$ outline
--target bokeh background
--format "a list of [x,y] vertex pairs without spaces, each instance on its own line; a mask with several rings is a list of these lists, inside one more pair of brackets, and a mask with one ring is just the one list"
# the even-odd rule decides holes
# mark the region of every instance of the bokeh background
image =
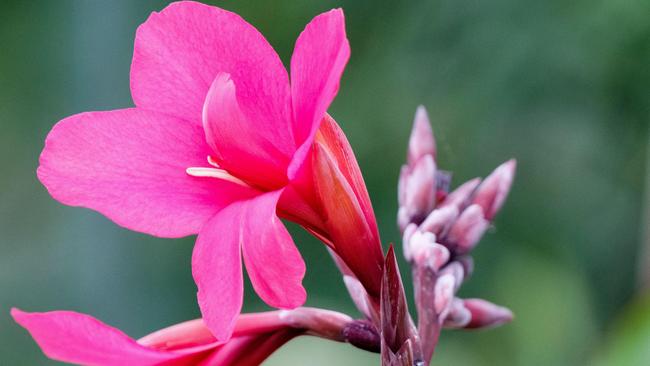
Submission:
[[[271,1],[213,2],[242,15],[264,33],[286,63],[289,59],[296,36],[314,15],[336,6],[344,7],[353,54],[330,112],[345,129],[359,160],[375,207],[384,243],[400,241],[395,225],[397,179],[416,105],[428,107],[438,141],[440,167],[453,171],[455,184],[475,176],[485,176],[500,163],[514,156],[520,162],[514,189],[494,228],[476,251],[476,275],[462,290],[463,297],[483,297],[513,308],[517,320],[497,330],[474,333],[459,331],[444,332],[435,365],[650,365],[650,298],[647,293],[649,232],[650,1],[642,0],[541,1],[527,0],[463,1],[446,0],[399,2],[350,0],[337,2]],[[68,309],[89,313],[137,337],[167,325],[199,316],[189,262],[194,238],[174,240],[159,239],[124,230],[93,211],[63,206],[49,197],[34,175],[46,132],[61,118],[81,111],[114,109],[131,106],[128,77],[135,29],[153,11],[163,9],[167,1],[2,1],[0,11],[0,365],[50,365],[24,330],[10,320],[9,310],[13,305],[29,311]],[[338,274],[321,244],[298,230],[292,230],[307,262],[308,304],[354,313]],[[269,360],[267,365],[377,365],[379,357],[344,345],[304,337],[289,344]],[[246,310],[266,309],[247,287]]]

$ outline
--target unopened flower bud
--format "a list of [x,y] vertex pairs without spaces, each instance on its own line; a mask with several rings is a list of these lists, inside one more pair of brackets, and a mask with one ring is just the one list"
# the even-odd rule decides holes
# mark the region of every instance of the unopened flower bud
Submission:
[[435,159],[436,151],[435,140],[426,109],[420,105],[417,109],[409,141],[408,155],[407,157],[409,165],[413,163],[420,158],[426,155],[430,155]]
[[441,276],[437,279],[434,291],[434,307],[437,314],[441,314],[445,312],[450,306],[455,293],[456,283],[454,276],[451,274],[446,274]]
[[454,293],[457,292],[460,286],[465,278],[465,271],[463,265],[457,261],[453,261],[444,267],[440,272],[440,276],[449,275],[453,276],[454,280]]
[[503,204],[510,190],[516,169],[516,161],[513,159],[504,163],[495,169],[482,183],[477,189],[472,202],[482,207],[487,220],[492,220]]
[[431,155],[425,155],[416,162],[413,166],[407,177],[405,187],[405,200],[404,205],[407,209],[409,215],[413,222],[420,223],[434,207],[436,202],[435,191],[436,184],[435,179],[436,165]]
[[356,320],[347,324],[342,331],[345,341],[358,348],[372,352],[379,353],[381,346],[381,337],[375,326],[371,322],[364,320]]
[[398,227],[399,227],[401,231],[405,231],[405,229],[411,222],[410,217],[405,206],[401,206],[398,210],[397,219]]
[[433,243],[433,244],[426,248],[426,249],[415,255],[415,260],[418,265],[429,268],[436,273],[441,267],[447,263],[450,257],[450,253],[448,249],[444,246],[437,243]]
[[398,225],[402,231],[411,222],[418,224],[432,211],[439,199],[438,191],[446,193],[448,182],[448,175],[443,173],[437,178],[435,156],[435,143],[426,112],[423,107],[419,107],[417,112],[409,142],[407,158],[407,164],[401,170],[398,185],[398,201],[400,207],[398,213]]
[[483,209],[478,204],[472,204],[463,211],[460,216],[453,225],[450,230],[447,240],[453,247],[456,253],[462,254],[467,253],[473,249],[489,226],[489,222],[484,217]]
[[435,244],[436,240],[435,234],[428,232],[424,232],[417,229],[411,236],[409,241],[410,255],[413,260],[417,260],[417,257],[422,255],[422,253],[427,251],[431,246]]
[[437,272],[449,260],[450,254],[449,250],[443,245],[436,243],[436,235],[430,232],[419,230],[415,224],[410,224],[406,229],[403,236],[403,244],[404,256],[409,262],[413,262],[417,266],[430,268],[433,272]]
[[420,227],[421,230],[431,232],[438,236],[444,233],[446,233],[451,225],[458,216],[459,212],[457,206],[450,205],[434,209],[421,224]]
[[402,242],[403,253],[404,257],[407,261],[411,261],[412,259],[411,238],[416,231],[418,230],[418,226],[416,224],[410,223],[403,229]]
[[447,328],[462,328],[467,326],[471,322],[472,316],[471,312],[464,306],[464,302],[458,298],[454,298],[448,312],[443,324]]
[[511,321],[513,318],[513,314],[510,310],[506,308],[481,299],[468,299],[463,300],[465,308],[467,308],[471,314],[471,321],[464,327],[470,329],[491,327],[495,327]]
[[456,207],[459,211],[463,210],[469,203],[471,197],[474,192],[481,182],[481,178],[475,178],[471,180],[464,183],[451,192],[447,196],[440,206],[441,207],[452,206]]

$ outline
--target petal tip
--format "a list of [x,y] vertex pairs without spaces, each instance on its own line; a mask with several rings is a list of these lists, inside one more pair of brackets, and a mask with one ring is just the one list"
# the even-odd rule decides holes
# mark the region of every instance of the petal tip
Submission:
[[20,324],[21,324],[21,322],[25,317],[29,315],[29,313],[27,313],[15,307],[12,307],[10,310],[10,314],[14,320],[16,322]]

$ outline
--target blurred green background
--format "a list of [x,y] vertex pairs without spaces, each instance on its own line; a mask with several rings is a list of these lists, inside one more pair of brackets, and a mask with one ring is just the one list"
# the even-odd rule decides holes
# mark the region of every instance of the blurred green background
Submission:
[[[217,3],[240,14],[265,34],[286,63],[289,59],[296,36],[315,14],[340,5],[345,10],[352,55],[337,98],[330,111],[343,127],[359,159],[375,208],[384,242],[400,242],[395,223],[397,178],[416,105],[428,107],[438,142],[440,167],[454,171],[454,184],[489,172],[500,163],[514,156],[519,163],[514,189],[494,228],[475,251],[476,275],[461,291],[465,297],[484,297],[514,309],[516,321],[500,329],[475,333],[456,331],[444,332],[434,365],[650,365],[650,299],[643,291],[644,246],[649,246],[648,188],[650,99],[650,2],[645,0],[537,1],[532,0],[379,2],[242,1]],[[24,330],[10,320],[9,310],[13,305],[29,311],[68,309],[89,313],[137,338],[160,327],[199,316],[189,262],[194,239],[166,240],[126,231],[93,211],[63,206],[50,198],[36,178],[37,159],[48,131],[60,118],[82,111],[131,107],[128,77],[135,29],[151,12],[164,8],[166,1],[3,1],[0,7],[0,219],[0,363],[6,365],[50,365]],[[308,304],[354,313],[339,276],[322,245],[298,230],[292,230],[307,263]],[[378,357],[344,345],[304,337],[289,344],[269,360],[268,365],[377,365]],[[247,287],[246,311],[266,308]]]

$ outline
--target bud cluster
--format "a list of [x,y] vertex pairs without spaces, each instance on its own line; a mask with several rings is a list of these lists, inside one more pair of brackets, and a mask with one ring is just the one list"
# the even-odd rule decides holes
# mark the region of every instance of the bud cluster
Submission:
[[431,360],[442,328],[471,329],[493,327],[510,321],[513,316],[510,310],[481,299],[462,299],[456,295],[460,287],[473,273],[473,260],[470,254],[490,225],[506,199],[514,177],[516,162],[512,160],[505,162],[483,180],[476,178],[462,184],[450,193],[451,173],[437,169],[435,140],[426,111],[423,107],[418,107],[409,143],[407,162],[401,169],[398,188],[398,224],[403,234],[403,255],[412,268],[417,313],[417,325],[408,310],[405,291],[392,244],[383,262],[380,296],[372,295],[338,252],[330,248],[330,253],[343,275],[344,282],[352,299],[365,319],[348,322],[341,336],[344,341],[363,349],[381,353],[382,366],[428,365]]
[[437,170],[435,142],[430,123],[424,108],[418,107],[409,143],[407,164],[402,167],[398,189],[399,208],[398,215],[398,224],[403,233],[403,252],[406,259],[412,266],[416,304],[418,312],[418,329],[424,360],[429,363],[442,328],[461,328],[470,329],[496,326],[512,320],[512,313],[507,309],[479,299],[462,299],[456,296],[461,285],[471,274],[474,265],[470,253],[480,240],[507,197],[513,180],[516,164],[513,159],[496,168],[484,181],[478,178],[468,181],[449,193],[450,173]]

